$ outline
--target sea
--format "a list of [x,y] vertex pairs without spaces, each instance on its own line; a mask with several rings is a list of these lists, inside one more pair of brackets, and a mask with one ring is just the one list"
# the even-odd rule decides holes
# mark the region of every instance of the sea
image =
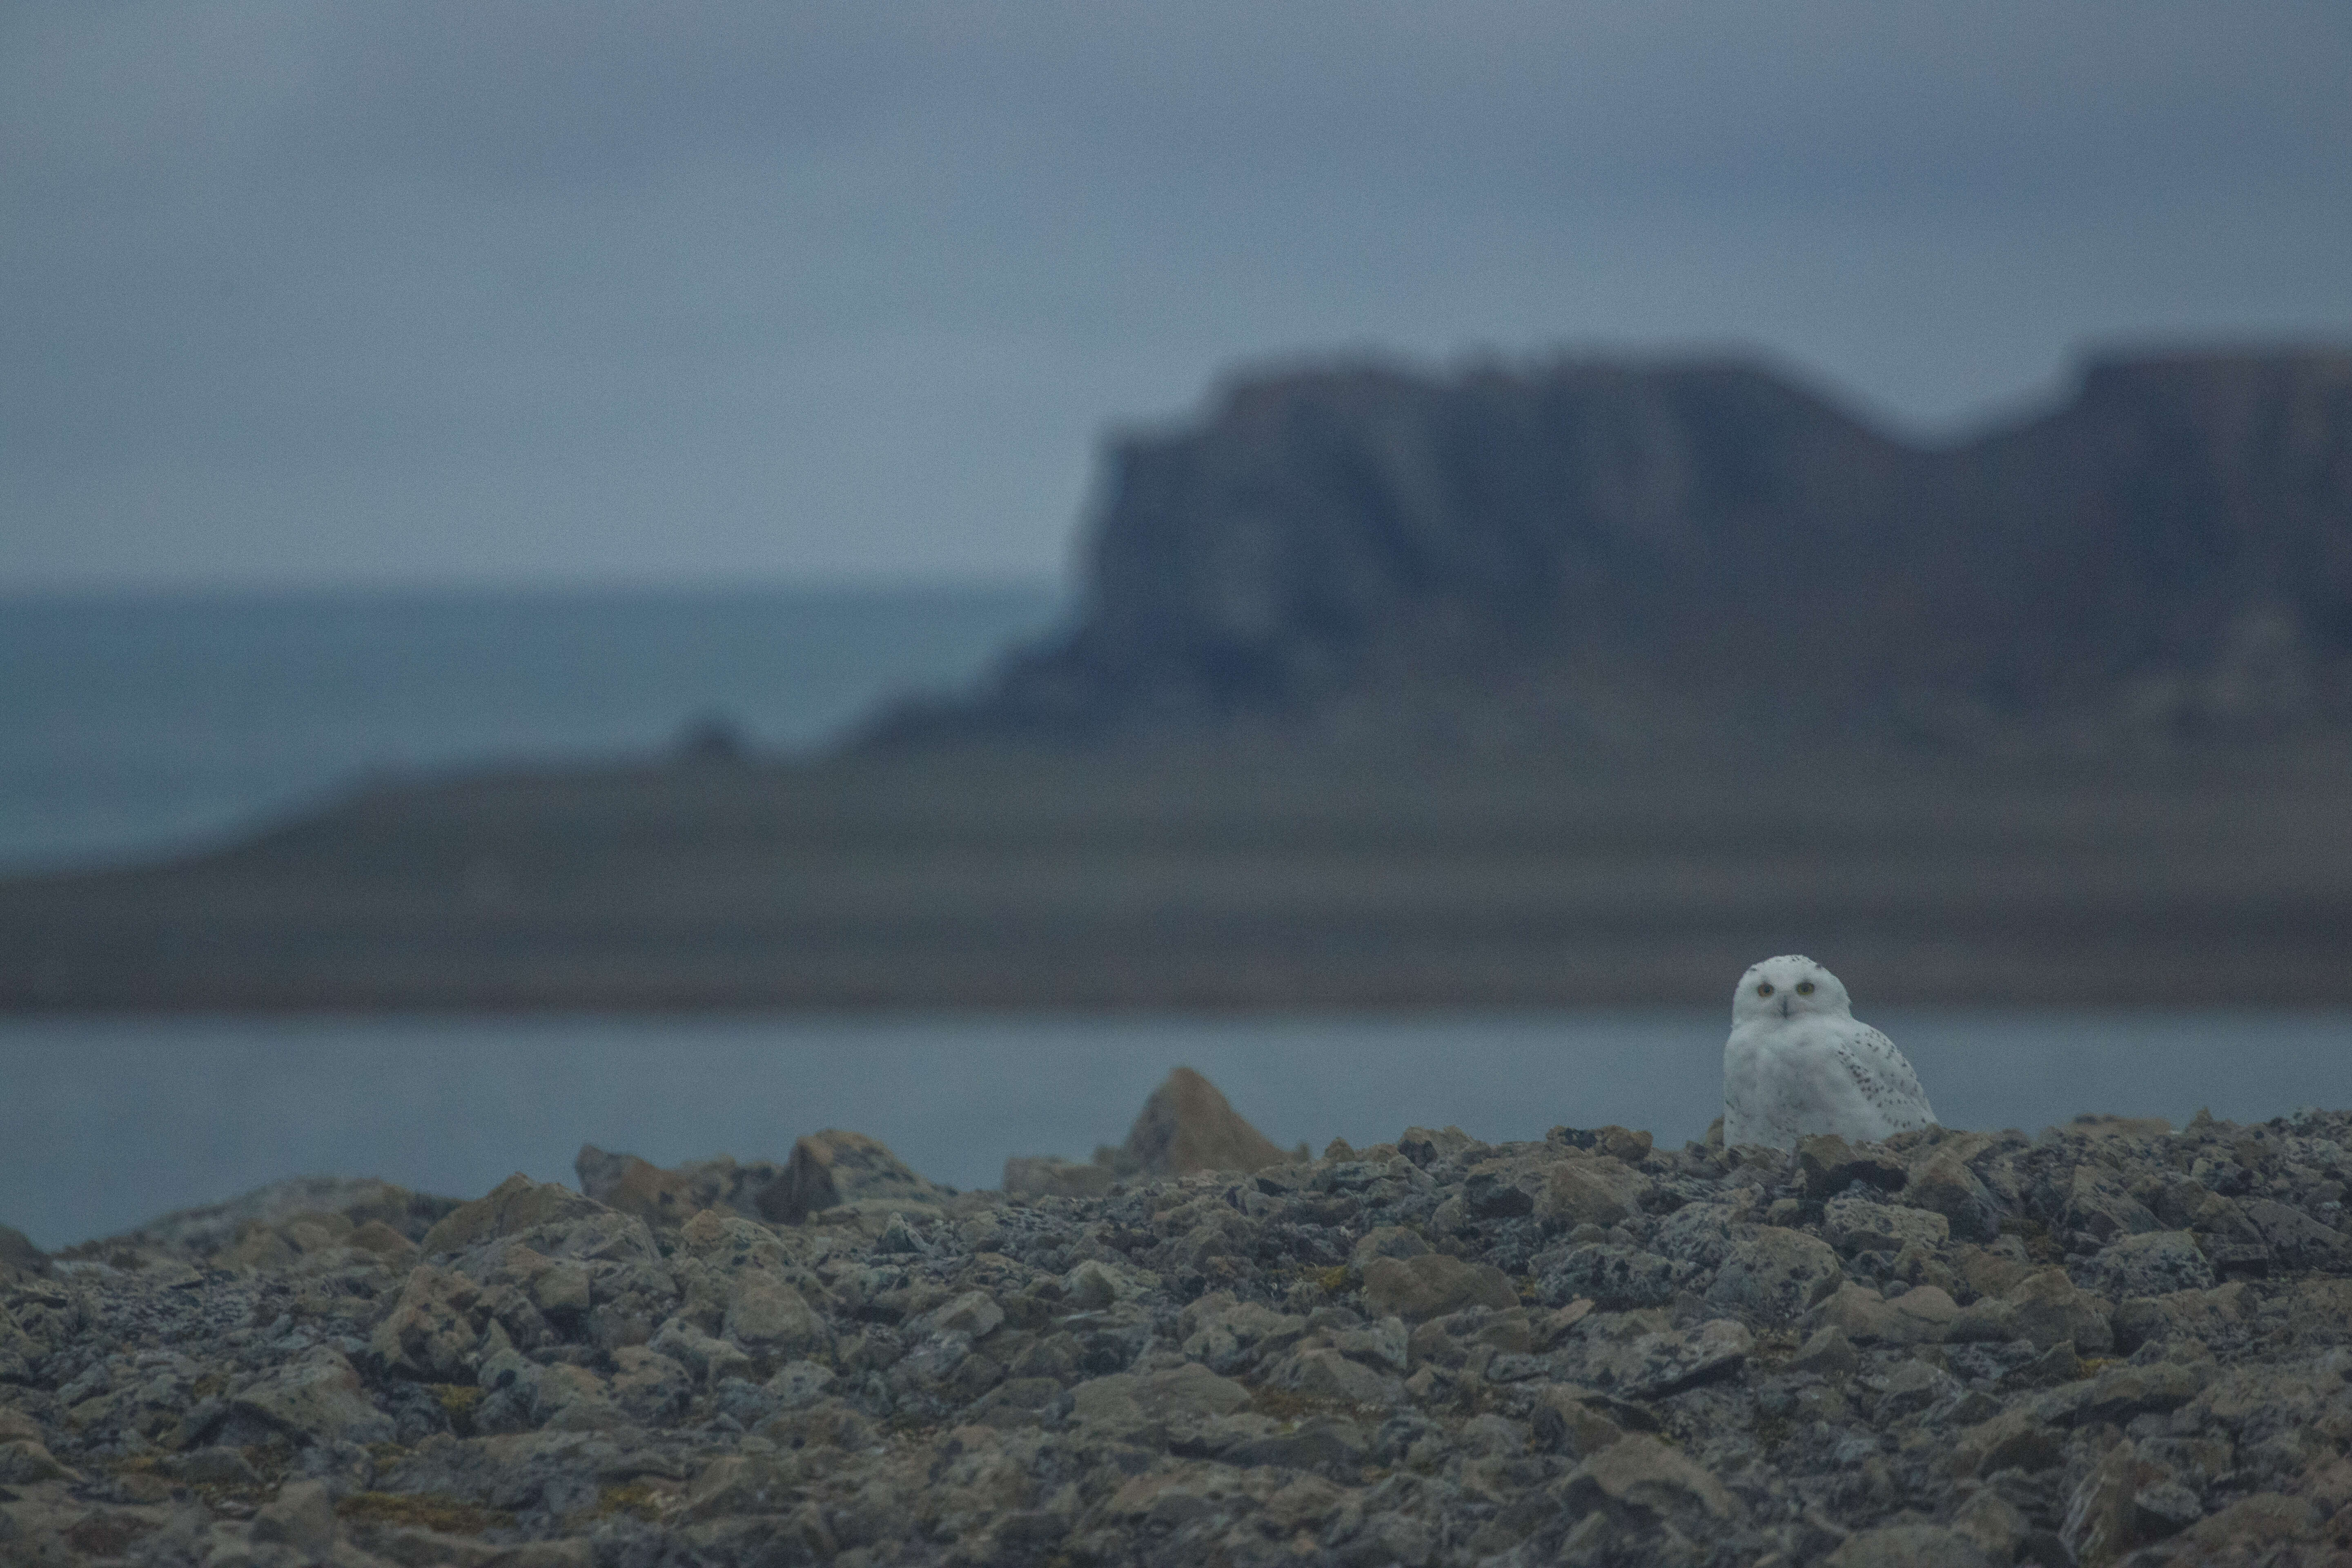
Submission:
[[[375,1175],[422,1190],[472,1196],[514,1172],[566,1182],[583,1143],[670,1163],[717,1155],[782,1160],[801,1133],[840,1126],[877,1136],[929,1177],[961,1187],[994,1186],[1010,1154],[1087,1155],[1121,1139],[1151,1088],[1176,1065],[1197,1068],[1278,1143],[1380,1142],[1412,1125],[1455,1125],[1486,1141],[1539,1137],[1553,1124],[1638,1126],[1670,1142],[1700,1136],[1713,1115],[1727,1009],[1245,1016],[883,1014],[0,1017],[0,1221],[53,1249],[299,1174]],[[804,754],[831,743],[883,701],[972,683],[1011,646],[1051,633],[1070,606],[1048,584],[541,592],[441,591],[0,599],[0,874],[100,866],[203,849],[313,808],[367,780],[513,763],[657,755],[697,729],[723,724],[754,750]],[[1947,1125],[2035,1131],[2083,1112],[2251,1121],[2352,1102],[2352,1014],[2254,1009],[2128,1013],[1871,1008],[1860,1007],[1913,1058]]]

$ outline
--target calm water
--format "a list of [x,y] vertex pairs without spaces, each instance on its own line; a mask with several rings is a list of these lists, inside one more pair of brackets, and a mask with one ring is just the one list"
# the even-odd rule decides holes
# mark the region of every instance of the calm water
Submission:
[[310,804],[363,773],[473,765],[505,760],[608,756],[660,750],[699,716],[723,715],[759,748],[797,751],[818,743],[888,695],[968,681],[1007,645],[1051,625],[1061,601],[1045,586],[570,593],[387,592],[257,596],[0,599],[0,869],[119,859],[213,839]]
[[[1653,1011],[1551,1016],[1186,1020],[917,1018],[0,1020],[0,1220],[58,1246],[297,1173],[373,1174],[438,1192],[478,1194],[513,1170],[564,1180],[583,1140],[668,1163],[716,1154],[782,1157],[800,1133],[841,1125],[880,1136],[926,1173],[961,1186],[993,1184],[1009,1152],[1086,1153],[1121,1137],[1150,1086],[1178,1063],[1200,1068],[1277,1142],[1382,1141],[1412,1123],[1456,1123],[1488,1140],[1538,1136],[1552,1123],[1625,1122],[1674,1141],[1697,1135],[1714,1113],[1725,1020],[1720,1014]],[[114,860],[204,842],[312,803],[363,773],[653,752],[698,715],[721,714],[766,749],[813,747],[891,693],[968,680],[1009,642],[1049,626],[1061,606],[1045,588],[578,594],[414,593],[198,599],[0,600],[0,868]],[[2352,1104],[2352,1016],[1888,1014],[1865,1010],[1913,1055],[1948,1124],[2036,1128],[2084,1110],[2259,1119],[2307,1104]]]
[[[1413,1123],[1457,1124],[1487,1140],[1536,1137],[1552,1124],[1632,1124],[1674,1141],[1699,1135],[1716,1112],[1724,1016],[1675,1010],[1535,1016],[1279,1019],[866,1018],[0,1021],[0,1219],[52,1246],[123,1229],[166,1209],[220,1199],[292,1173],[375,1174],[425,1190],[477,1195],[513,1171],[564,1181],[583,1141],[668,1163],[716,1154],[782,1158],[800,1133],[839,1125],[879,1136],[924,1173],[961,1186],[994,1185],[1009,1152],[1089,1153],[1097,1142],[1118,1142],[1151,1086],[1175,1064],[1196,1066],[1278,1142],[1381,1142]],[[2186,1120],[2201,1105],[2230,1120],[2260,1120],[2305,1105],[2352,1103],[2352,1016],[2219,1013],[2136,1016],[1865,1012],[1907,1049],[1948,1125],[2036,1129],[2088,1109]]]

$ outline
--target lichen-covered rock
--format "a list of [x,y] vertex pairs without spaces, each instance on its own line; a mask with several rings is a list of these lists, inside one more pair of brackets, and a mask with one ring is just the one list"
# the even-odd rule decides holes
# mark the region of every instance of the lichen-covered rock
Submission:
[[798,1224],[821,1212],[856,1205],[890,1213],[937,1214],[952,1194],[918,1175],[880,1142],[856,1132],[829,1130],[798,1139],[782,1176],[761,1191],[756,1202],[762,1215],[780,1224]]
[[1440,1253],[1403,1258],[1378,1258],[1364,1266],[1364,1299],[1374,1312],[1414,1323],[1475,1305],[1500,1308],[1517,1305],[1517,1298],[1507,1277],[1491,1265],[1472,1263]]
[[1615,1159],[1587,1157],[1561,1161],[1551,1166],[1540,1194],[1530,1205],[1535,1215],[1549,1226],[1565,1229],[1580,1225],[1612,1226],[1638,1212],[1651,1187],[1649,1180]]
[[[2252,1129],[2201,1119],[2178,1132],[2095,1121],[2031,1138],[1937,1130],[1758,1160],[1706,1143],[1663,1151],[1618,1128],[1488,1146],[1451,1129],[1258,1170],[1157,1177],[1133,1167],[1095,1194],[962,1194],[869,1209],[841,1203],[780,1226],[726,1197],[657,1222],[526,1183],[427,1215],[352,1192],[380,1215],[276,1200],[132,1244],[66,1249],[47,1272],[0,1279],[0,1560],[292,1568],[299,1561],[519,1565],[1078,1563],[1466,1566],[1956,1563],[2304,1563],[2352,1544],[2352,1273],[2340,1260],[2352,1115],[2312,1113]],[[1591,1177],[1575,1213],[1546,1207],[1561,1169]],[[2161,1222],[2139,1231],[2117,1194]]]
[[1547,1304],[1562,1305],[1578,1299],[1589,1299],[1608,1310],[1663,1306],[1672,1300],[1697,1271],[1695,1265],[1632,1247],[1612,1243],[1590,1243],[1576,1247],[1538,1280],[1538,1291]]
[[1837,1253],[1822,1240],[1786,1227],[1766,1226],[1735,1243],[1723,1259],[1706,1298],[1711,1305],[1737,1309],[1767,1322],[1785,1322],[1801,1314],[1823,1283],[1841,1276]]
[[368,1398],[358,1373],[341,1352],[323,1346],[310,1351],[237,1395],[229,1405],[233,1416],[245,1416],[302,1442],[371,1443],[392,1439],[396,1424]]
[[1929,1209],[1873,1201],[1848,1194],[1832,1199],[1825,1205],[1822,1235],[1837,1250],[1850,1254],[1869,1251],[1899,1253],[1907,1246],[1938,1250],[1948,1243],[1952,1233],[1948,1218]]
[[534,1183],[519,1172],[484,1197],[459,1205],[436,1223],[419,1244],[427,1258],[452,1254],[494,1237],[519,1236],[543,1226],[559,1226],[609,1212],[601,1205],[561,1184]]
[[1823,1568],[1994,1568],[1994,1562],[1974,1538],[1959,1531],[1929,1524],[1906,1524],[1864,1531],[1849,1537],[1823,1560]]
[[2099,1295],[2112,1300],[2211,1289],[2216,1282],[2210,1264],[2196,1244],[2194,1234],[2185,1231],[2156,1231],[2125,1236],[2103,1249],[2084,1266],[2084,1284]]
[[1202,1171],[1248,1172],[1284,1163],[1291,1157],[1235,1112],[1221,1092],[1196,1070],[1179,1067],[1150,1094],[1128,1136],[1123,1152],[1137,1170],[1151,1175],[1181,1175]]
[[1714,1475],[1653,1436],[1637,1434],[1608,1446],[1583,1463],[1562,1482],[1561,1500],[1570,1510],[1581,1512],[1608,1510],[1647,1515],[1653,1520],[1679,1526],[1686,1535],[1734,1519],[1741,1510],[1738,1500]]
[[412,1270],[390,1310],[374,1330],[370,1347],[382,1363],[392,1372],[420,1380],[453,1383],[466,1379],[485,1317],[479,1287],[464,1276],[426,1266]]

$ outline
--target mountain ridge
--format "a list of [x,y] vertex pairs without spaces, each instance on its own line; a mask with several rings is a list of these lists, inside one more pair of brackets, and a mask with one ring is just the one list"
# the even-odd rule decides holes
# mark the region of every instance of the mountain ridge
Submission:
[[1251,723],[1307,731],[1355,721],[1403,728],[1448,707],[1520,716],[1523,736],[1576,741],[1612,730],[1594,711],[1649,709],[1648,727],[1980,743],[2033,736],[2093,746],[2265,736],[2352,724],[2352,348],[2144,352],[2088,359],[2070,397],[1952,442],[1921,443],[1880,429],[1785,371],[1727,356],[1637,362],[1569,359],[1436,375],[1361,362],[1297,368],[1229,381],[1200,418],[1114,439],[1088,542],[1082,611],[1069,630],[1013,654],[977,692],[899,705],[869,725],[856,744],[898,746],[951,738],[1091,740]]

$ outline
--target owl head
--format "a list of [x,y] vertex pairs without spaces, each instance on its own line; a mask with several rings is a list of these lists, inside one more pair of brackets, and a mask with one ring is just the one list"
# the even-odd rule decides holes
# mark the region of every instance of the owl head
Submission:
[[1801,955],[1782,955],[1750,965],[1741,979],[1734,999],[1734,1024],[1773,1016],[1790,1018],[1814,1015],[1851,1018],[1851,1001],[1842,982],[1813,960]]

